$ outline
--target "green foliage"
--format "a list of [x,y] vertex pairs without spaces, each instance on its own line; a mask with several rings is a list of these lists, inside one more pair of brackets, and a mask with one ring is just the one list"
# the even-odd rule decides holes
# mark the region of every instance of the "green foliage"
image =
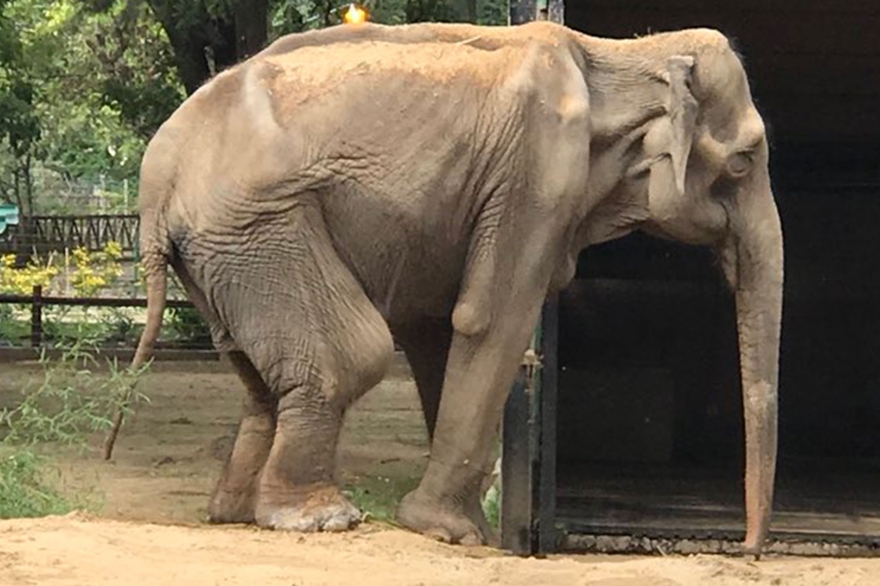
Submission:
[[[122,252],[118,243],[110,241],[102,251],[91,252],[77,248],[62,259],[54,255],[42,259],[36,258],[21,266],[16,263],[15,255],[0,255],[0,293],[31,295],[34,285],[41,285],[44,295],[56,295],[82,297],[95,296],[115,285],[122,273],[120,258]],[[143,325],[134,323],[131,311],[115,308],[48,306],[43,309],[43,340],[56,347],[82,340],[104,345],[108,343],[130,346],[136,343]],[[28,337],[30,309],[28,305],[0,304],[0,341],[17,345]]]
[[394,520],[395,511],[400,500],[409,492],[416,488],[418,480],[411,478],[399,478],[372,476],[366,476],[358,479],[343,489],[343,493],[348,496],[352,503],[372,519],[389,522]]
[[170,315],[168,321],[168,325],[174,336],[177,340],[195,344],[209,344],[211,340],[211,335],[208,327],[197,310],[192,307],[172,307],[167,310]]
[[106,372],[94,370],[99,366],[87,341],[80,340],[71,345],[57,361],[50,361],[44,354],[41,358],[42,378],[22,391],[22,399],[16,406],[0,410],[0,518],[31,517],[65,513],[75,509],[94,507],[88,493],[76,492],[72,494],[61,485],[57,471],[51,460],[39,454],[38,446],[72,446],[85,449],[92,434],[111,428],[113,416],[117,409],[127,412],[138,402],[147,399],[135,390],[135,384],[146,368],[135,370],[120,367],[115,361],[108,361]]
[[120,406],[127,410],[135,403],[147,398],[139,394],[129,396],[130,390],[146,368],[134,370],[120,367],[116,361],[108,361],[105,373],[95,370],[101,366],[95,358],[94,349],[88,340],[73,341],[57,361],[49,360],[44,354],[41,359],[43,377],[37,385],[23,390],[23,399],[14,407],[0,411],[0,427],[3,445],[31,446],[38,443],[57,443],[84,447],[90,434],[109,429],[113,415]]
[[0,307],[0,346],[7,345],[15,346],[21,344],[28,338],[30,330],[29,324],[24,320],[17,319],[13,312],[12,306],[8,304],[2,304]]
[[484,513],[490,525],[497,529],[500,528],[501,506],[501,492],[499,487],[491,486],[483,498],[481,505]]
[[0,453],[0,519],[27,517],[37,517],[55,514],[65,514],[77,508],[77,499],[67,496],[60,487],[58,477],[42,458],[31,451],[26,450],[5,454]]
[[11,15],[10,0],[0,0],[0,137],[16,157],[22,157],[38,138],[40,133],[39,124],[34,111],[35,89],[24,56],[23,32],[21,24]]
[[[81,198],[82,192],[100,185],[102,210],[109,204],[120,210],[133,209],[140,160],[148,140],[186,97],[212,75],[282,35],[339,23],[339,8],[347,3],[334,0],[25,0],[0,0],[0,199],[20,205],[25,217],[33,213],[84,212],[95,198]],[[507,0],[364,0],[376,22],[392,24],[420,21],[452,21],[475,20],[482,24],[506,24],[508,7]]]

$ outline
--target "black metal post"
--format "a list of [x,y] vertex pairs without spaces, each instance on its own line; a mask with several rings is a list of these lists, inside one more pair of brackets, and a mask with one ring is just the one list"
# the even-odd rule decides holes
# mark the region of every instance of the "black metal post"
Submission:
[[539,411],[539,441],[537,459],[536,499],[537,527],[537,553],[549,553],[558,550],[558,533],[556,525],[557,451],[558,343],[558,319],[559,309],[557,296],[552,296],[544,306],[541,329],[541,360],[542,358],[540,393],[538,399]]
[[525,369],[521,369],[512,389],[505,407],[502,430],[501,511],[501,539],[503,548],[517,555],[529,555],[533,553],[533,503],[532,450],[530,435],[532,406],[528,392],[528,382]]
[[554,295],[544,306],[540,324],[536,332],[534,348],[536,355],[521,368],[505,407],[502,440],[501,527],[502,547],[518,555],[542,554],[556,551],[558,542],[558,533],[556,527],[556,461],[558,302]]

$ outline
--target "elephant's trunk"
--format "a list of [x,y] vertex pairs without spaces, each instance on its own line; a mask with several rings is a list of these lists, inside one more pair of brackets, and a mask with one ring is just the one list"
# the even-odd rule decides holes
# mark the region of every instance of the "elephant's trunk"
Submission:
[[768,176],[763,172],[756,180],[752,190],[742,193],[732,217],[732,234],[726,251],[729,277],[735,289],[745,425],[746,449],[745,493],[747,524],[745,552],[759,556],[768,533],[772,508],[777,452],[778,401],[777,396],[779,348],[782,310],[783,275],[783,238],[778,212],[774,202]]

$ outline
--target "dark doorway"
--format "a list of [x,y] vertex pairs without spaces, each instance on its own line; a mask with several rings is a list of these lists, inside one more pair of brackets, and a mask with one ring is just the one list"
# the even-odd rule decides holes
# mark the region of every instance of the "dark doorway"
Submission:
[[[880,10],[870,0],[785,2],[751,0],[725,5],[697,0],[650,2],[630,0],[584,0],[566,4],[566,24],[595,36],[620,37],[697,26],[715,27],[734,39],[744,58],[758,103],[771,128],[773,181],[785,233],[786,282],[780,381],[780,468],[773,530],[778,533],[846,534],[880,539],[880,262],[880,115]],[[690,534],[743,531],[742,430],[733,302],[708,252],[636,235],[585,251],[574,286],[559,299],[559,324],[557,517],[569,530]]]

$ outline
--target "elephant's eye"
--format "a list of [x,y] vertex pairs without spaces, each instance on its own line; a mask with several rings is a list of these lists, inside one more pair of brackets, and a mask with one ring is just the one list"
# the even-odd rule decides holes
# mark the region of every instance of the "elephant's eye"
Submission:
[[728,175],[733,178],[738,178],[747,174],[752,169],[754,158],[754,152],[750,150],[745,150],[734,153],[728,158],[726,171]]

